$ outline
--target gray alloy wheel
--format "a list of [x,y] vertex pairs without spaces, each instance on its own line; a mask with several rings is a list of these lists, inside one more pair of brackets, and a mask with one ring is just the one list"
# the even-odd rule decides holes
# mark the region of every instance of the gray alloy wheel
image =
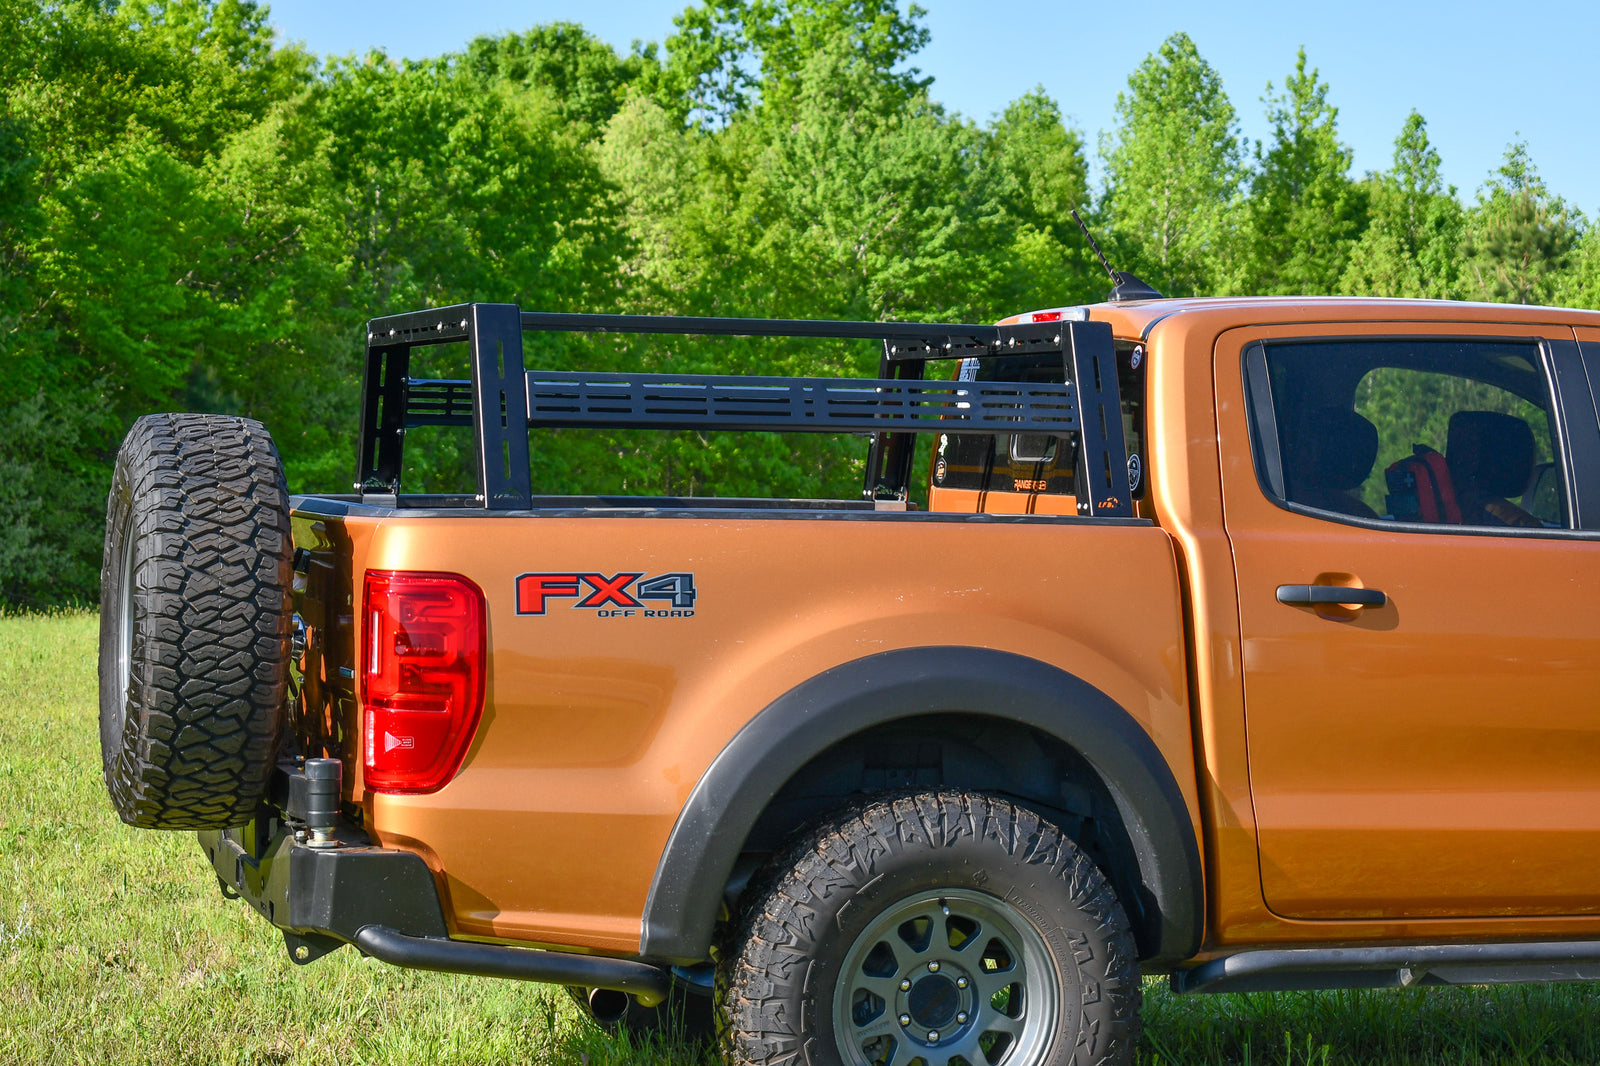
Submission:
[[1042,935],[1016,907],[992,895],[954,888],[935,894],[919,893],[887,908],[858,936],[848,952],[834,994],[834,1032],[841,1059],[850,1064],[921,1059],[931,1066],[1012,1061],[1030,1063],[1042,1061],[1056,1026],[1062,990]]

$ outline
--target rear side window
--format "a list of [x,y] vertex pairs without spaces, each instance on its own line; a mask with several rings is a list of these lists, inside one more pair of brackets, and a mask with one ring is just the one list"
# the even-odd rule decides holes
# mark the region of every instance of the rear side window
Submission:
[[1269,496],[1328,516],[1431,525],[1517,529],[1564,528],[1568,525],[1563,476],[1555,448],[1550,385],[1538,345],[1522,341],[1387,340],[1267,343],[1246,349],[1245,367],[1258,475]]
[[[1077,439],[1025,434],[983,436],[965,434],[936,437],[931,485],[937,489],[1075,496],[1074,475],[1077,458]],[[1144,497],[1143,454],[1145,364],[1143,346],[1117,340],[1118,384],[1133,499]],[[961,379],[983,381],[1063,382],[1064,371],[1060,356],[1031,355],[965,360],[960,368]]]

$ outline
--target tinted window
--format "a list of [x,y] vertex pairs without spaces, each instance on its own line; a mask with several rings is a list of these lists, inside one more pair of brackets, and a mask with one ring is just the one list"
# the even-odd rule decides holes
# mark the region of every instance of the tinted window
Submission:
[[[937,437],[933,476],[934,487],[985,491],[1075,495],[1076,438],[1005,434],[990,436],[963,434]],[[1144,347],[1129,342],[1117,342],[1118,382],[1132,492],[1135,499],[1143,498],[1143,409],[1145,374]],[[965,380],[992,381],[1056,382],[1065,380],[1061,356],[1029,355],[965,360],[960,373]]]
[[1384,340],[1253,345],[1246,358],[1258,468],[1271,495],[1334,515],[1444,525],[1535,528],[1563,527],[1567,515],[1553,442],[1549,386],[1537,346],[1528,343]]

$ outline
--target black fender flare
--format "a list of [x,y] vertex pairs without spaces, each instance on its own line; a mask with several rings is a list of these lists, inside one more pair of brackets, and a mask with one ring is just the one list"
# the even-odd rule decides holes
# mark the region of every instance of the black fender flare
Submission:
[[1103,691],[1054,666],[1012,653],[959,645],[887,651],[839,665],[796,686],[755,715],[725,746],[699,780],[678,817],[657,867],[643,913],[640,955],[686,965],[706,959],[724,889],[753,824],[777,792],[808,761],[836,743],[873,726],[899,719],[943,712],[987,715],[1029,725],[1062,740],[1087,760],[1110,789],[1138,860],[1143,893],[1158,915],[1155,961],[1174,961],[1194,955],[1203,933],[1203,887],[1200,855],[1190,814],[1170,768],[1143,727]]

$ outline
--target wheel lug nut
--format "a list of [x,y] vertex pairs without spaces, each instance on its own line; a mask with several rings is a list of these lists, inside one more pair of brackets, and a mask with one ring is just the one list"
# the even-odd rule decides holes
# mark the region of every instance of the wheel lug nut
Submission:
[[930,973],[937,973],[940,968],[940,963],[937,961],[931,961],[927,963],[927,968]]
[[899,987],[901,991],[909,991],[911,987],[911,982],[909,978],[905,978],[900,983]]
[[936,1031],[930,1031],[928,1034],[928,1040],[931,1042],[937,1042],[939,1039],[939,1033]]
[[956,1019],[959,1024],[965,1024],[968,1020],[968,1014],[965,1012],[958,1012]]
[[968,981],[966,977],[957,977],[956,984],[957,988],[964,989],[968,986]]
[[899,1023],[902,1027],[906,1027],[910,1025],[911,1021],[909,1014],[901,1014],[898,1019]]

